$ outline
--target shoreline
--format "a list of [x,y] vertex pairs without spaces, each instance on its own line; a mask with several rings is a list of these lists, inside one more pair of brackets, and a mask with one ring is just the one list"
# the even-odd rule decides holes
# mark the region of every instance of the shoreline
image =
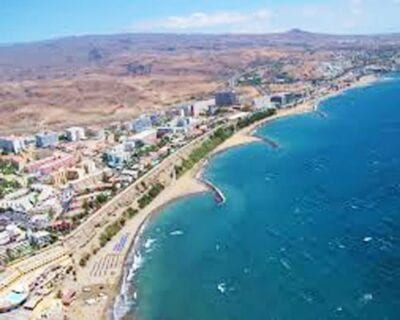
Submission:
[[123,259],[122,269],[118,278],[118,283],[110,300],[105,309],[104,319],[118,320],[114,316],[114,308],[117,300],[121,293],[121,287],[133,266],[129,265],[131,255],[133,255],[133,260],[136,251],[140,243],[141,237],[147,224],[163,210],[167,206],[181,199],[196,195],[210,192],[210,188],[200,178],[206,158],[197,164],[177,180],[170,185],[145,208],[141,210],[144,216],[134,230],[129,227],[134,223],[129,223],[119,232],[123,232],[127,228],[131,233],[133,230],[133,236],[129,244],[124,252]]
[[375,76],[366,76],[355,82],[349,86],[336,91],[332,91],[319,98],[311,99],[291,108],[278,110],[276,114],[251,125],[239,131],[216,148],[209,156],[210,157],[235,147],[247,144],[261,141],[260,137],[254,136],[254,133],[259,127],[279,119],[317,111],[322,103],[327,100],[340,95],[350,90],[363,87],[368,86],[377,82],[379,78]]
[[131,219],[119,233],[130,232],[132,236],[123,252],[123,262],[118,277],[117,285],[112,291],[112,295],[105,307],[103,315],[103,319],[109,319],[116,320],[114,317],[114,308],[117,300],[121,293],[121,287],[130,271],[133,266],[128,265],[130,261],[130,254],[134,254],[137,246],[140,242],[141,236],[146,227],[146,224],[167,206],[172,203],[181,199],[198,194],[212,192],[212,190],[201,180],[202,173],[209,161],[215,156],[232,148],[256,142],[262,142],[260,138],[253,135],[254,131],[260,127],[276,120],[283,118],[317,111],[321,103],[329,99],[342,94],[349,90],[370,85],[378,81],[379,78],[372,76],[367,76],[360,79],[349,86],[339,90],[330,92],[323,96],[305,101],[299,105],[291,108],[278,110],[277,114],[265,119],[259,121],[237,132],[225,141],[181,177],[170,185],[145,208],[141,210],[132,220]]

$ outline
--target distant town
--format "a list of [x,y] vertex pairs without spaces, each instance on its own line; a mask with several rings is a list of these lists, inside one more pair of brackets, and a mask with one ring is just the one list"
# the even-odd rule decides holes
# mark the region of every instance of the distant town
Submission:
[[[89,284],[100,282],[85,280],[91,277],[106,277],[108,273],[115,278],[121,271],[116,268],[124,260],[118,255],[129,245],[128,236],[119,232],[130,218],[138,214],[165,188],[198,160],[199,156],[194,157],[192,152],[199,152],[199,146],[209,151],[205,141],[221,141],[248,121],[259,120],[281,110],[296,108],[305,103],[317,104],[320,98],[348,87],[365,76],[374,76],[398,70],[398,60],[385,60],[356,67],[345,59],[336,58],[330,63],[325,63],[320,66],[322,78],[304,82],[294,81],[284,75],[276,75],[272,84],[264,81],[262,75],[265,70],[254,68],[241,73],[228,80],[225,87],[204,100],[184,102],[162,111],[154,112],[103,127],[97,125],[81,127],[75,126],[60,131],[44,130],[33,135],[0,137],[0,312],[7,312],[4,319],[40,319],[41,311],[36,308],[44,298],[51,296],[58,297],[63,305],[55,305],[46,311],[47,319],[64,319],[64,314],[75,315],[67,319],[79,319],[78,314],[67,310],[72,302],[79,297],[88,307],[107,298],[108,292],[101,286],[94,289]],[[237,88],[244,85],[257,89],[257,96],[251,98],[237,94]],[[101,263],[89,263],[104,250],[108,250]],[[110,249],[110,239],[118,240]]]

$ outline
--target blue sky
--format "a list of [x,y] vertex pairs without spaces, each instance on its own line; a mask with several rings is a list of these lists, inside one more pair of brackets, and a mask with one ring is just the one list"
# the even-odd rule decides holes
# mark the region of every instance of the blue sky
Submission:
[[39,40],[72,35],[130,32],[167,32],[190,33],[266,33],[298,28],[314,31],[336,33],[373,33],[400,32],[400,0],[246,0],[79,0],[1,0],[0,9],[0,43],[4,43]]

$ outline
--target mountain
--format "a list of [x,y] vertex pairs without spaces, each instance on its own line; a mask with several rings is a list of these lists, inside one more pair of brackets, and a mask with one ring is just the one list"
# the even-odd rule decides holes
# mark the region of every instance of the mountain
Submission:
[[199,98],[208,96],[239,70],[262,65],[279,68],[299,79],[306,77],[297,71],[297,65],[309,69],[311,75],[318,61],[324,61],[335,52],[353,52],[397,49],[400,43],[400,35],[352,36],[326,35],[294,29],[284,33],[259,35],[194,35],[172,34],[127,34],[79,36],[29,43],[0,46],[0,133],[20,132],[37,130],[44,127],[61,127],[72,124],[101,123],[129,118],[141,112],[157,109],[192,98]]

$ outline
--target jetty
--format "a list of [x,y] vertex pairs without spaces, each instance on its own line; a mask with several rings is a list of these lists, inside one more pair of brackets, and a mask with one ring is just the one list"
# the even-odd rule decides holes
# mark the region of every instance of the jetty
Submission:
[[211,182],[203,178],[200,178],[200,181],[213,191],[215,201],[219,204],[223,204],[226,202],[226,198],[222,191],[216,186]]
[[274,149],[278,149],[280,147],[278,143],[271,139],[267,137],[264,137],[260,138],[263,142],[269,146]]
[[328,118],[328,115],[324,112],[318,109],[315,109],[315,113],[322,118]]
[[280,146],[277,142],[270,138],[263,136],[262,136],[258,134],[253,131],[252,133],[252,137],[253,136],[259,140],[260,142],[265,144],[273,149],[278,149]]

